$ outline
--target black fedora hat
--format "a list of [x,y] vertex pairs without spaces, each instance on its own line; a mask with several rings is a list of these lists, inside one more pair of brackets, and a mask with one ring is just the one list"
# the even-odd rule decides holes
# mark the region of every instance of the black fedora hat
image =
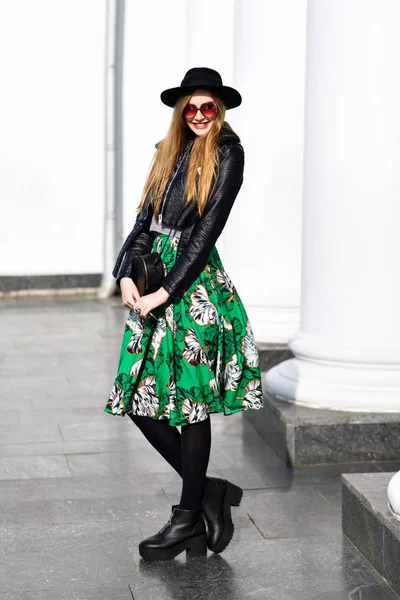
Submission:
[[162,102],[168,106],[173,107],[180,96],[193,92],[197,89],[205,89],[218,96],[222,99],[225,104],[227,109],[235,108],[241,104],[242,98],[239,92],[232,87],[223,85],[221,76],[216,70],[205,67],[197,67],[187,71],[179,87],[170,88],[163,91],[160,96]]

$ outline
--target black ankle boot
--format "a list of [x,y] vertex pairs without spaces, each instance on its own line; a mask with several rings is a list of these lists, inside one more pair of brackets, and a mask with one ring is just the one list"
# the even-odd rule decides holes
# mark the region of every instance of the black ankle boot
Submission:
[[139,545],[139,553],[142,558],[150,560],[165,560],[172,559],[185,550],[186,550],[188,558],[207,554],[207,540],[206,529],[201,510],[187,510],[181,509],[177,506],[174,506],[169,520],[158,533],[142,541]]
[[203,513],[208,526],[207,541],[208,548],[216,553],[222,552],[229,544],[233,536],[234,530],[234,526],[231,515],[231,506],[239,506],[243,495],[243,490],[239,487],[226,480],[218,478],[207,477],[205,491],[203,499]]

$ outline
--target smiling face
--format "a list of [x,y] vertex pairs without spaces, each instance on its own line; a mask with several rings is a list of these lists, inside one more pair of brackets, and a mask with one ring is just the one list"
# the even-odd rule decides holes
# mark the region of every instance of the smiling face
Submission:
[[[187,126],[198,136],[205,136],[209,132],[212,127],[213,119],[208,119],[198,110],[194,118],[190,121],[186,121]],[[198,108],[200,108],[203,104],[208,103],[214,103],[213,97],[208,94],[207,90],[198,89],[194,92],[189,101],[188,104],[191,104]]]

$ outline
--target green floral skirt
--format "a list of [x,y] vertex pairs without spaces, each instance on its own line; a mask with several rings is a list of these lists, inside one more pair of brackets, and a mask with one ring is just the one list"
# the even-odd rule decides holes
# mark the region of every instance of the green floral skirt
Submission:
[[[130,309],[125,325],[116,377],[104,410],[110,414],[122,416],[129,412],[155,419],[169,419],[169,425],[179,426],[204,420],[211,413],[233,414],[248,409],[259,409],[263,407],[262,387],[258,353],[248,316],[236,289],[223,267],[215,245],[204,269],[182,297],[165,303],[152,311],[153,315],[142,318]],[[157,234],[152,250],[161,252],[165,274],[175,263],[178,238],[169,238],[164,234]]]

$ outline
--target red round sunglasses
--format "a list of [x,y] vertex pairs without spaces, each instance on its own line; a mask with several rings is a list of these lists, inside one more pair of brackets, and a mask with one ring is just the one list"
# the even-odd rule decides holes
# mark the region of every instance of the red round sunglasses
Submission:
[[202,104],[199,108],[192,104],[188,104],[184,107],[182,115],[185,119],[190,121],[194,119],[197,114],[197,111],[200,110],[201,114],[206,118],[210,120],[216,118],[217,108],[215,104],[211,102],[207,102]]

